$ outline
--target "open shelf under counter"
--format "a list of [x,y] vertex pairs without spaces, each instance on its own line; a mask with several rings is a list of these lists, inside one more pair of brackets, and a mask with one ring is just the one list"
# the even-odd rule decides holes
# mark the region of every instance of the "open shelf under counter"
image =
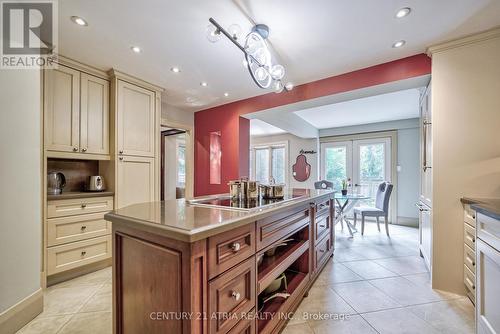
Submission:
[[[309,277],[309,273],[305,273],[288,270],[285,273],[288,284],[287,291],[291,296],[287,298],[277,297],[267,302],[262,309],[259,310],[257,324],[259,334],[264,333],[270,333],[280,321],[285,321],[285,317],[290,311],[291,307],[308,283]],[[279,313],[283,311],[283,315]]]
[[264,256],[263,262],[261,264],[258,268],[258,285],[257,289],[259,294],[277,277],[283,272],[309,249],[309,241],[307,240],[292,241],[289,245],[277,249],[275,255],[270,257]]

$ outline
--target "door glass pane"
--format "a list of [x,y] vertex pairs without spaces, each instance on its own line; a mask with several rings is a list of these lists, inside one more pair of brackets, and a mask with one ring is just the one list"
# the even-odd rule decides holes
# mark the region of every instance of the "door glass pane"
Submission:
[[276,183],[285,183],[285,148],[281,147],[279,148],[272,148],[272,177],[275,179]]
[[256,181],[258,181],[264,183],[268,183],[269,179],[269,151],[266,147],[266,149],[256,149],[255,152],[255,169]]
[[185,168],[185,146],[181,145],[178,148],[178,172],[177,183],[178,187],[184,187],[185,185],[185,177],[186,173]]
[[385,181],[385,147],[384,143],[375,143],[373,144],[359,145],[359,179],[360,181],[358,189],[360,193],[369,196],[370,200],[365,201],[364,205],[375,206],[375,200],[378,187],[381,182]]
[[335,190],[342,190],[342,180],[347,179],[347,146],[340,146],[338,147],[329,147],[325,149],[325,176],[326,180],[333,182]]

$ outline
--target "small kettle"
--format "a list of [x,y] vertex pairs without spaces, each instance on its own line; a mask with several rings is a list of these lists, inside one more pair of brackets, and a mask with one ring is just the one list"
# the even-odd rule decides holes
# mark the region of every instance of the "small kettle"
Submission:
[[61,194],[66,184],[66,180],[64,174],[60,172],[49,172],[47,176],[47,188],[48,194],[53,195],[57,195]]

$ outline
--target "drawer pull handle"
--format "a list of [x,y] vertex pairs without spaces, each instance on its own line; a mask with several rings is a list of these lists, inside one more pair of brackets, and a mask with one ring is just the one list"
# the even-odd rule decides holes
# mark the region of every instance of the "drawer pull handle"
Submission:
[[123,150],[119,150],[119,154],[123,154],[125,152]]
[[119,160],[122,161],[123,161],[124,158],[123,157],[119,157]]
[[319,225],[319,227],[324,228],[325,228],[325,225],[321,224],[323,225]]
[[85,231],[87,227],[88,226],[83,225],[81,228],[82,231]]
[[86,208],[87,205],[84,203],[82,203],[81,206],[82,209]]
[[82,152],[86,152],[87,150],[87,148],[82,148]]
[[81,254],[81,256],[85,256],[86,255],[86,251],[82,251]]
[[78,149],[77,147],[73,147],[73,151],[75,152],[79,150]]
[[238,252],[241,248],[241,247],[240,243],[236,242],[234,243],[232,243],[230,247],[231,248],[233,252]]
[[241,297],[240,293],[235,291],[233,291],[231,295],[236,301],[239,301]]
[[324,249],[320,249],[319,252],[324,253],[326,251]]

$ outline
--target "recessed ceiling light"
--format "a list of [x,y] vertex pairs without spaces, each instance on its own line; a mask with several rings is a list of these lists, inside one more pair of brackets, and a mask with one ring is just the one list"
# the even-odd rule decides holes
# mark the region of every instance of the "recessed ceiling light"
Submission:
[[171,71],[175,73],[179,73],[180,71],[181,70],[177,67],[173,67],[172,66]]
[[83,18],[76,16],[71,16],[71,20],[76,24],[82,26],[87,26],[88,24]]
[[399,48],[405,45],[406,41],[405,40],[401,40],[396,42],[391,46],[394,48]]
[[131,50],[136,53],[141,53],[142,51],[140,47],[136,46],[131,46]]
[[230,96],[229,95],[229,93],[225,92],[224,95],[226,97]]
[[402,18],[409,15],[411,12],[411,8],[408,7],[402,8],[396,12],[396,18]]
[[207,82],[201,82],[200,85],[204,87],[207,87],[208,86]]

